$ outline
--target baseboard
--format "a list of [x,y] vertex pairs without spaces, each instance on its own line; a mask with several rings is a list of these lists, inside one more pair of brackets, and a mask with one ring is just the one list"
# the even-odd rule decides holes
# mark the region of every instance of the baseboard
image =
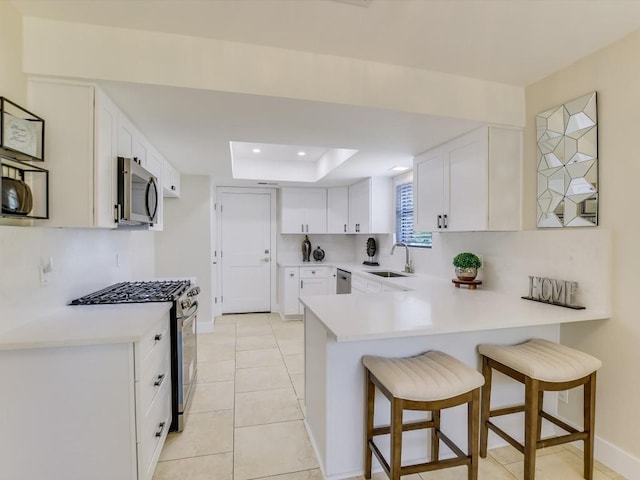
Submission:
[[[640,480],[640,458],[635,456],[604,439],[596,435],[594,449],[594,458],[598,461],[614,471],[628,480]],[[561,420],[578,429],[583,427],[560,416]],[[572,443],[577,448],[583,451],[584,442],[580,441]]]

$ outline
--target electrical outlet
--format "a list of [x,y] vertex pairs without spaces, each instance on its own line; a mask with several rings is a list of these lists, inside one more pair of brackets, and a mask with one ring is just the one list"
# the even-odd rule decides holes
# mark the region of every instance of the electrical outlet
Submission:
[[53,260],[51,256],[47,258],[41,258],[39,269],[40,279],[40,286],[46,286],[51,282],[53,270]]
[[116,268],[119,268],[120,264],[119,254],[120,253],[116,252],[115,257],[115,264]]
[[565,390],[566,391],[559,391],[558,394],[558,400],[564,403],[568,404],[569,396],[569,391]]

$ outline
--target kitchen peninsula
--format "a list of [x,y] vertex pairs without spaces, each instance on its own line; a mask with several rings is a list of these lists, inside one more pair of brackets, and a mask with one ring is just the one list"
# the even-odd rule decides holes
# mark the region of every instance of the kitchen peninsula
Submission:
[[[457,289],[447,280],[423,275],[386,280],[412,290],[371,295],[303,296],[301,300],[305,307],[305,378],[306,424],[325,478],[338,479],[362,475],[364,444],[364,376],[360,358],[366,354],[385,356],[410,356],[434,349],[447,352],[476,369],[479,365],[476,347],[479,343],[516,343],[535,337],[559,341],[560,324],[608,319],[609,311],[595,309],[575,310],[527,301],[511,295],[485,290]],[[466,445],[466,413],[457,408],[443,412],[443,430],[459,445]],[[412,463],[425,460],[422,452],[430,451],[424,444],[424,432],[406,432],[402,461]],[[496,405],[515,403],[522,400],[522,389],[501,378],[495,378],[493,388]],[[388,422],[388,403],[380,396],[377,400],[375,424]],[[522,430],[517,417],[501,419],[503,428],[517,431]],[[555,412],[555,394],[547,394],[546,409]],[[388,446],[381,442],[382,452]],[[446,456],[448,451],[444,448],[441,455]]]

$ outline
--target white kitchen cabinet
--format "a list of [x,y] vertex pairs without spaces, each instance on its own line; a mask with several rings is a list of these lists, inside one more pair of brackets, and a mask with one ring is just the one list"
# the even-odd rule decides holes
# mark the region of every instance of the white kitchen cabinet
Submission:
[[29,109],[36,112],[46,120],[45,158],[47,158],[46,166],[49,171],[50,218],[43,225],[59,227],[99,227],[114,228],[116,224],[114,218],[114,208],[116,192],[116,152],[117,108],[103,92],[94,85],[43,79],[30,79],[28,83],[28,101]]
[[281,233],[327,233],[327,190],[323,188],[282,188],[281,193]]
[[285,267],[281,269],[281,290],[280,307],[283,316],[299,315],[300,311],[298,298],[299,294],[299,267]]
[[352,271],[351,286],[351,290],[352,294],[367,294],[367,281],[365,277],[356,274]]
[[392,223],[392,182],[390,178],[384,177],[371,177],[348,187],[349,203],[349,222],[348,233],[376,233],[381,234],[393,232]]
[[[117,156],[138,157],[142,165],[157,176],[161,189],[162,173],[162,158],[108,97],[95,84],[54,79],[32,78],[28,80],[28,101],[29,109],[36,112],[46,120],[45,152],[49,173],[50,219],[42,223],[47,226],[81,228],[92,227],[116,228],[115,205],[117,201]],[[159,208],[158,223],[152,229],[162,229],[162,196],[159,194]]]
[[328,293],[329,287],[331,282],[330,277],[331,267],[310,265],[302,267],[285,267],[281,268],[281,296],[280,300],[281,308],[281,312],[284,317],[294,315],[298,316],[304,313],[304,307],[298,301],[299,296],[306,295],[324,295]]
[[168,161],[164,159],[163,166],[163,194],[165,197],[169,197],[180,198],[180,174],[176,168]]
[[327,284],[327,289],[326,294],[336,294],[337,292],[337,268],[335,267],[329,267],[329,270]]
[[21,480],[52,478],[106,480],[151,480],[170,425],[171,413],[169,326],[168,311],[139,342],[0,351],[0,376],[3,388],[12,395],[0,395],[0,411],[5,412],[2,418],[3,428],[12,434],[0,436],[0,448],[2,460],[2,478]]
[[336,233],[348,233],[349,219],[349,191],[348,187],[336,187],[327,189],[327,233],[333,234]]
[[520,129],[490,126],[480,128],[417,156],[414,160],[414,231],[478,231],[519,230],[521,223],[521,180],[522,134]]

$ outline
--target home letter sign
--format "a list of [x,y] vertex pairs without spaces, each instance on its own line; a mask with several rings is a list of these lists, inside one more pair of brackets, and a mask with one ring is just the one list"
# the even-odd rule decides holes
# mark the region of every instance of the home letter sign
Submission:
[[535,276],[529,276],[529,295],[521,298],[575,309],[583,309],[586,308],[575,304],[578,283],[574,282]]

